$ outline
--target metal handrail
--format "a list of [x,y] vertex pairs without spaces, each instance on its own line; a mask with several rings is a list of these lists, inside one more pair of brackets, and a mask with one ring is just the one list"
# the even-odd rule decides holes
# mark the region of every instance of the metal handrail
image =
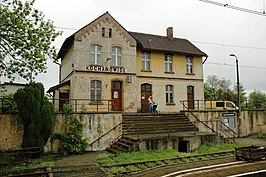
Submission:
[[[125,134],[123,132],[113,140],[110,142],[108,146],[110,146],[117,140]],[[126,132],[136,125],[137,124],[134,124],[132,125],[127,129],[124,131]]]
[[115,126],[111,129],[105,133],[103,134],[91,143],[87,146],[93,146],[91,145],[98,141],[109,133],[115,129],[119,126],[122,125],[122,122],[121,122]]
[[[211,130],[213,131],[211,132],[215,132],[215,130],[214,130],[209,126],[203,122],[199,119],[197,117],[191,110],[189,110],[187,106],[182,102],[180,102],[184,105],[182,106],[185,107],[190,114],[197,120],[197,122],[201,123],[205,126]],[[195,126],[196,126],[196,125],[195,124]]]

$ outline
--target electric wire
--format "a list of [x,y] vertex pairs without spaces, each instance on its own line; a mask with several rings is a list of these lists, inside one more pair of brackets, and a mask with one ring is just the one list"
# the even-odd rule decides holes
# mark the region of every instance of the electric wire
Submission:
[[221,3],[209,0],[199,0],[199,1],[211,4],[220,6],[236,10],[244,12],[253,14],[257,15],[266,16],[264,9],[263,12],[261,12],[249,9],[239,7],[230,5],[228,4]]

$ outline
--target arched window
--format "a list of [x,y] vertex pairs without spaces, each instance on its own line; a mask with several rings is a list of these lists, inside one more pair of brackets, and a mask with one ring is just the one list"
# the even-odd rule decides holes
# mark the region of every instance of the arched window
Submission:
[[95,102],[99,101],[97,102],[101,101],[102,84],[102,82],[98,80],[91,80],[91,102]]
[[92,45],[91,48],[91,58],[90,62],[91,64],[100,65],[102,64],[101,57],[101,46],[99,45]]
[[173,97],[174,93],[174,89],[173,85],[166,85],[166,103],[174,103]]
[[121,50],[123,50],[119,47],[113,47],[112,50],[112,66],[121,66],[121,58],[122,54],[121,56]]

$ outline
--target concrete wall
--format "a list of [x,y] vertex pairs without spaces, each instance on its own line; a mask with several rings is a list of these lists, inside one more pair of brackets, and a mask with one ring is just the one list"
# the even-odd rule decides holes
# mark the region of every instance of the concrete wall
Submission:
[[[122,114],[115,113],[113,114],[88,114],[84,113],[82,114],[73,114],[73,116],[78,117],[81,121],[83,125],[83,138],[85,138],[89,144],[105,133],[107,132],[117,125],[122,122]],[[17,115],[13,114],[0,114],[0,149],[20,148],[23,140],[23,126],[21,120]],[[93,144],[92,146],[88,146],[85,150],[91,151],[104,150],[108,146],[110,142],[121,134],[122,130],[122,126],[118,126],[115,130],[111,132],[101,139]],[[60,114],[55,114],[55,125],[53,129],[54,133],[63,133],[66,131],[64,115]],[[49,139],[45,147],[46,151],[57,151],[59,147],[59,141],[55,140],[51,142],[51,139]]]
[[[262,111],[263,110],[243,110],[239,119],[237,115],[236,118],[236,128],[232,130],[234,130],[237,134],[238,132],[238,137],[243,137],[258,133],[261,134],[266,134],[266,110]],[[225,112],[223,111],[196,111],[192,113],[197,116],[201,121],[210,121],[217,119],[222,120],[222,116],[221,114]],[[205,125],[198,123],[200,124],[197,124],[200,131],[212,131],[204,126]],[[188,112],[184,112],[187,116],[192,122],[196,121],[196,119]],[[216,124],[215,122],[211,123],[209,122],[208,125],[214,129],[215,131],[216,129]]]
[[[211,143],[221,143],[221,140],[215,135],[203,135],[199,136],[195,135],[197,136],[178,137],[174,137],[166,138],[168,137],[159,138],[155,138],[141,141],[139,144],[139,149],[142,150],[146,150],[165,149],[173,149],[179,151],[180,149],[178,148],[183,148],[187,149],[186,152],[190,152],[196,149],[201,145]],[[185,145],[187,147],[180,147],[180,142],[186,142]]]
[[20,148],[23,140],[23,127],[22,122],[19,116],[15,114],[0,114],[0,149],[7,149]]

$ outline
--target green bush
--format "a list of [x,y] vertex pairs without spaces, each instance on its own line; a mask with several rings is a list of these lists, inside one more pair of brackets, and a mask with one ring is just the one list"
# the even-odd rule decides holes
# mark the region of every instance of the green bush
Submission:
[[68,104],[65,104],[64,106],[65,120],[65,125],[67,129],[66,133],[59,133],[55,134],[54,138],[60,140],[60,144],[59,151],[60,154],[66,156],[64,155],[80,154],[84,153],[85,149],[87,145],[87,141],[84,139],[82,139],[82,124],[79,119],[75,117],[71,114],[72,112],[72,106]]
[[1,96],[0,103],[0,112],[7,113],[11,113],[18,112],[17,104],[16,103],[14,99],[14,94],[9,94],[7,95],[6,95],[2,97]]
[[22,148],[35,147],[43,147],[46,143],[51,134],[52,130],[54,113],[52,104],[50,103],[48,99],[44,94],[44,86],[40,83],[35,83],[33,82],[26,85],[25,88],[20,89],[15,93],[14,98],[17,104],[19,112],[19,115],[22,120],[23,126],[24,126],[24,130]]

